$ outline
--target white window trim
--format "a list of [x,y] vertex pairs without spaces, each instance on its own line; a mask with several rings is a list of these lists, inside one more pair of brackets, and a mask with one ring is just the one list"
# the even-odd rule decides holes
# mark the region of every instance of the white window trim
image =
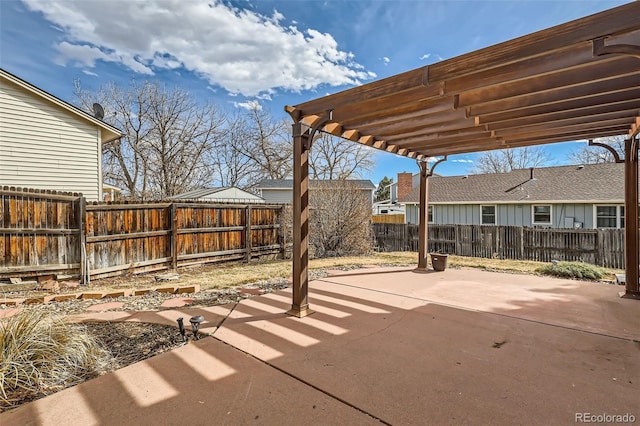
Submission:
[[[553,221],[553,205],[551,204],[535,204],[531,205],[531,217],[532,225],[552,225]],[[549,222],[536,222],[535,219],[535,207],[537,206],[549,206],[550,208],[550,212],[549,214],[550,218]]]
[[[622,217],[621,213],[621,209],[624,208],[624,205],[616,204],[594,204],[593,207],[593,229],[622,229],[621,222]],[[597,222],[597,207],[616,207],[616,224],[615,228],[608,227],[606,228],[599,228]]]
[[427,208],[427,209],[431,208],[432,210],[432,220],[429,220],[429,216],[427,211],[427,223],[431,224],[435,223],[435,209],[436,211],[435,205],[431,204],[429,204]]
[[483,216],[482,211],[483,207],[493,207],[494,209],[494,223],[489,224],[488,222],[486,225],[497,225],[498,223],[498,212],[497,205],[491,205],[483,204],[485,205],[480,205],[480,223],[481,225],[485,225],[485,223],[483,223]]

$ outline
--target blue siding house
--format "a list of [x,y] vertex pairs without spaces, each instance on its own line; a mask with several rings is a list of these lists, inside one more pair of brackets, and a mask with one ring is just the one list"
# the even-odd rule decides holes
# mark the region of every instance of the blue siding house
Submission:
[[[460,224],[493,225],[558,228],[624,228],[624,165],[613,163],[600,164],[563,166],[514,170],[508,173],[481,174],[464,176],[435,176],[429,179],[429,224]],[[398,200],[405,205],[407,223],[418,223],[419,190],[416,186],[405,198]]]

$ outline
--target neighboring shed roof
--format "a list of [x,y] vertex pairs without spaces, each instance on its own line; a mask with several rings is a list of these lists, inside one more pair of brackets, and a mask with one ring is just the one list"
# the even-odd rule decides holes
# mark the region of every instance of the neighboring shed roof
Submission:
[[[549,202],[624,202],[624,165],[617,163],[605,163],[581,166],[577,165],[538,168],[517,170],[507,173],[498,173],[443,177],[433,177],[429,179],[429,203],[527,203],[544,201]],[[419,187],[415,189],[399,202],[408,204],[419,204]]]
[[214,194],[223,190],[227,188],[223,187],[218,187],[216,188],[201,188],[175,195],[167,198],[171,199],[196,199]]
[[[257,188],[262,189],[293,189],[293,179],[263,179],[257,186]],[[373,190],[376,188],[371,180],[352,180],[350,179],[346,181],[355,185],[363,189],[368,189]],[[315,180],[313,179],[309,182],[311,187],[317,186],[325,183],[336,182],[344,182],[338,180],[334,181],[330,180]]]
[[12,74],[1,68],[0,69],[0,80],[5,79],[33,93],[82,118],[100,127],[101,131],[101,140],[103,144],[119,138],[123,135],[121,131],[105,122],[96,118],[84,111],[67,102],[66,102],[43,90]]
[[[194,200],[202,198],[216,198],[210,196],[229,190],[233,190],[247,196],[238,199],[251,199],[264,200],[257,195],[248,192],[236,187],[231,187],[226,187],[204,188],[197,189],[183,193],[168,197],[168,199],[175,200]],[[222,197],[226,199],[230,197]]]

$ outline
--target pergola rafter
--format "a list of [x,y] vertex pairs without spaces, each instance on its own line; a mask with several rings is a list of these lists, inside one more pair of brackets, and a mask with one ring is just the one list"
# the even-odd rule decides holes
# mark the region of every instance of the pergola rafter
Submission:
[[[636,175],[635,191],[627,185],[626,212],[637,212],[637,150],[638,144],[634,139],[640,132],[640,3],[636,1],[596,14],[447,60],[286,108],[296,122],[312,127],[325,117],[318,129],[350,141],[418,160],[424,160],[430,157],[610,136],[627,135],[629,141],[625,158],[625,174],[629,183]],[[628,220],[626,231],[627,253],[635,258],[627,258],[627,294],[640,296],[638,288],[638,221]],[[426,214],[426,205],[421,205],[421,214]]]

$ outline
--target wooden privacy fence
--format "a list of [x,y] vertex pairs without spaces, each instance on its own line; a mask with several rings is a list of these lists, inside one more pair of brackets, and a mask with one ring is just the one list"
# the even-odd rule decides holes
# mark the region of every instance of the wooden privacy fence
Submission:
[[405,220],[405,214],[380,214],[378,215],[372,215],[372,223],[397,223],[404,224]]
[[0,277],[13,277],[52,273],[78,274],[92,278],[116,275],[125,272],[143,272],[211,262],[234,260],[250,260],[258,257],[280,255],[284,252],[285,243],[281,230],[282,207],[271,205],[250,205],[191,203],[156,203],[134,204],[97,203],[87,204],[80,194],[5,189],[0,190],[0,253],[4,254],[0,266]]
[[[429,251],[472,257],[528,260],[548,262],[552,260],[571,261],[579,261],[612,268],[624,269],[624,229],[546,229],[506,226],[470,225],[429,225],[428,234],[428,247]],[[377,249],[381,251],[418,251],[418,225],[398,224],[379,224],[373,224]]]

